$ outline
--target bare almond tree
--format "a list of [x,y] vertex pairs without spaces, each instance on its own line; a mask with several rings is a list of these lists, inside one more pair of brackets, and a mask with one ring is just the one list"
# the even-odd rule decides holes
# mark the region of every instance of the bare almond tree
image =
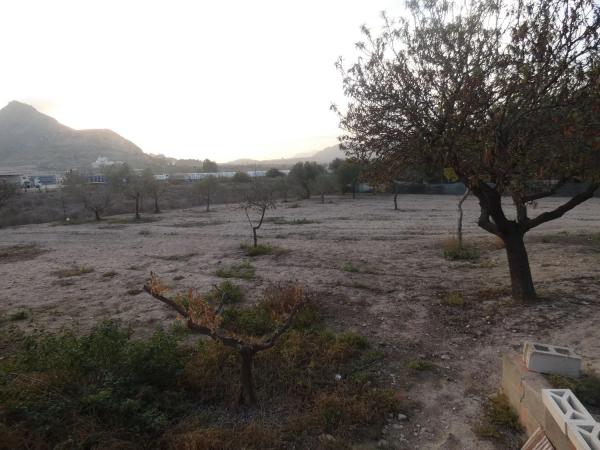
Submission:
[[258,243],[257,238],[257,231],[259,230],[263,223],[265,216],[267,210],[276,208],[276,204],[273,199],[272,192],[265,184],[255,181],[252,187],[248,193],[243,207],[247,218],[253,233],[253,246],[257,247]]
[[193,332],[207,336],[220,343],[237,351],[240,357],[241,364],[240,373],[240,389],[239,402],[243,404],[252,405],[256,404],[256,397],[253,379],[253,358],[259,352],[272,348],[283,334],[291,325],[296,314],[305,303],[306,297],[302,289],[295,286],[280,287],[272,290],[276,298],[270,298],[266,304],[269,308],[269,314],[277,325],[273,332],[265,336],[260,337],[243,335],[224,329],[221,325],[223,320],[222,313],[226,299],[223,294],[217,305],[210,305],[203,297],[193,290],[170,297],[166,288],[153,272],[150,278],[144,286],[144,290],[156,299],[167,305],[173,309],[186,320],[187,327]]

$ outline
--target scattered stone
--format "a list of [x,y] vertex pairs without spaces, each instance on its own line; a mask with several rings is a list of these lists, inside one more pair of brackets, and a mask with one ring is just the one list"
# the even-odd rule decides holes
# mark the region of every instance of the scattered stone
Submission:
[[404,421],[408,420],[408,416],[407,416],[403,414],[398,414],[397,416],[397,420],[400,421]]
[[331,442],[335,441],[335,437],[330,434],[321,434],[319,437],[320,440],[323,441],[327,441]]

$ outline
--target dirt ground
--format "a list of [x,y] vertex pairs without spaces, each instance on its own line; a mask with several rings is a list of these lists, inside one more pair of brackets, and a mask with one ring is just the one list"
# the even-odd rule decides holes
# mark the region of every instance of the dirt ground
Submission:
[[[541,300],[532,306],[513,305],[510,300],[508,270],[504,250],[497,247],[496,239],[476,226],[477,204],[471,197],[465,204],[465,238],[484,250],[476,262],[445,261],[440,243],[455,230],[457,196],[404,195],[399,198],[399,211],[394,211],[391,197],[366,195],[356,199],[330,197],[324,205],[315,200],[281,204],[269,216],[312,221],[298,224],[266,222],[259,233],[260,240],[290,251],[252,259],[257,274],[254,280],[235,280],[255,299],[270,282],[295,280],[315,294],[322,306],[327,324],[337,330],[351,330],[366,336],[386,355],[380,378],[406,399],[408,421],[391,420],[382,437],[392,449],[498,449],[492,442],[478,439],[472,429],[480,417],[485,399],[499,388],[502,353],[518,350],[524,341],[529,340],[572,346],[584,356],[586,368],[600,370],[600,253],[598,245],[587,245],[584,238],[561,244],[547,238],[568,230],[569,235],[600,232],[600,199],[590,200],[560,219],[542,226],[528,234],[528,248],[533,275]],[[32,225],[0,230],[0,248],[18,244],[36,244],[44,251],[27,259],[0,258],[0,326],[10,326],[9,314],[27,308],[31,318],[18,324],[26,328],[54,330],[66,325],[78,325],[83,331],[103,318],[118,318],[132,323],[140,335],[175,318],[174,313],[139,290],[152,270],[176,288],[194,287],[205,291],[218,281],[215,270],[245,259],[239,244],[250,241],[251,232],[242,210],[233,205],[218,205],[208,214],[200,208],[163,212],[154,222],[130,224],[111,221],[78,225]],[[453,292],[460,292],[467,302],[461,307],[444,305],[443,299]],[[433,370],[415,371],[409,367],[416,359],[435,364]],[[565,200],[552,198],[542,203],[530,215],[549,209]],[[57,271],[73,268],[80,274],[61,278]],[[346,270],[351,264],[357,272]]]

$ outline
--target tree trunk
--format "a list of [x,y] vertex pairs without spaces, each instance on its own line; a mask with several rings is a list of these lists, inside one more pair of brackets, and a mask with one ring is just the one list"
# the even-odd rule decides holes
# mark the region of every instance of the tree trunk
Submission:
[[95,215],[95,219],[96,221],[100,221],[101,219],[100,215],[98,210],[94,210]]
[[158,200],[158,196],[155,196],[154,199],[154,213],[158,214],[160,211]]
[[470,190],[467,188],[465,192],[459,202],[458,205],[459,216],[458,220],[457,229],[457,236],[458,244],[459,248],[462,248],[463,236],[462,230],[463,218],[463,211],[462,206],[464,202],[470,193]]
[[325,196],[324,192],[321,192],[321,203],[324,204],[325,202]]
[[241,386],[239,402],[251,406],[256,405],[256,399],[254,389],[252,371],[254,353],[248,349],[243,349],[240,351],[241,361]]
[[396,192],[394,195],[394,210],[398,210],[397,198],[399,194]]
[[527,252],[525,247],[522,233],[516,230],[508,234],[504,234],[503,238],[506,248],[511,279],[512,293],[513,298],[518,302],[530,302],[536,299],[536,294],[532,278]]
[[352,187],[352,198],[355,199],[356,197],[356,186],[353,182]]
[[139,212],[139,206],[140,200],[139,196],[136,196],[135,199],[135,219],[138,220],[141,218]]
[[257,247],[257,229],[255,228],[253,228],[253,237],[254,247]]

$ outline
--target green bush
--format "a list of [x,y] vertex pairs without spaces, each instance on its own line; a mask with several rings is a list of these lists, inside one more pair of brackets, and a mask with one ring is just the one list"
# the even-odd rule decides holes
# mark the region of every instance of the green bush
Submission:
[[271,245],[265,244],[258,244],[257,246],[253,246],[244,244],[240,247],[245,251],[246,256],[253,257],[272,254],[274,249]]
[[8,317],[9,321],[21,321],[26,320],[30,318],[30,316],[29,312],[25,310],[20,310],[22,311],[17,311],[13,313],[11,313]]
[[442,304],[449,306],[454,306],[461,307],[465,305],[465,300],[461,292],[453,292],[445,296],[442,300]]
[[361,271],[355,266],[351,263],[346,263],[342,268],[342,270],[350,273],[357,273]]
[[206,300],[213,302],[221,302],[222,299],[224,304],[230,304],[237,303],[241,302],[244,298],[244,294],[241,288],[228,280],[224,280],[215,288],[214,288],[206,294]]
[[255,274],[255,268],[247,261],[242,263],[220,268],[216,272],[216,276],[223,278],[231,278],[252,279]]
[[[103,322],[83,336],[69,329],[54,335],[0,332],[0,348],[10,350],[0,362],[0,448],[196,448],[200,449],[281,448],[284,442],[295,448],[318,448],[321,434],[332,434],[343,449],[349,447],[351,440],[361,441],[379,436],[388,415],[398,411],[398,402],[392,392],[375,387],[378,360],[364,338],[354,334],[336,335],[320,326],[309,326],[319,322],[313,308],[299,314],[293,328],[284,334],[273,349],[259,353],[254,360],[258,400],[264,406],[259,414],[247,414],[242,425],[239,421],[239,411],[231,408],[239,393],[239,364],[236,352],[212,341],[202,341],[202,345],[194,346],[184,343],[181,328],[165,331],[159,328],[150,338],[133,340],[131,329],[113,321]],[[232,329],[246,329],[260,335],[276,326],[264,313],[265,308],[260,304],[230,318]]]
[[445,259],[452,260],[475,260],[479,258],[480,254],[479,250],[475,247],[464,243],[460,246],[457,239],[452,238],[444,241],[443,246],[443,254]]
[[521,434],[523,430],[517,414],[510,405],[507,398],[504,394],[498,394],[489,398],[484,407],[484,414],[480,423],[474,429],[475,433],[481,437],[498,441],[503,444],[503,448],[520,448]]

